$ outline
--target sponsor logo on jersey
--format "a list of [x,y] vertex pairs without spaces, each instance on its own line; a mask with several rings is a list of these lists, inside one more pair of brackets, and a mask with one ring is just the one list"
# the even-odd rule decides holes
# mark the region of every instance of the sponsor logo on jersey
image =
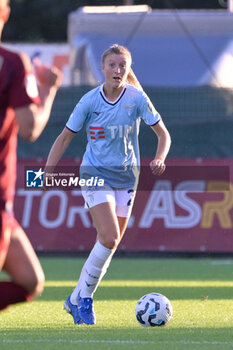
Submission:
[[107,127],[107,128],[110,132],[110,135],[111,139],[114,139],[118,137],[121,138],[127,137],[127,135],[132,134],[134,131],[134,123],[133,125],[129,125],[125,124],[126,125],[112,125]]
[[130,109],[134,107],[136,105],[134,104],[128,106],[126,105],[125,104],[124,108],[129,110]]
[[90,134],[90,138],[93,140],[101,139],[105,139],[105,134],[104,127],[96,126],[90,126],[89,129]]
[[[134,123],[133,125],[129,125],[125,124],[126,125],[110,125],[106,127],[106,129],[109,134],[110,131],[110,138],[112,139],[119,138],[123,138],[130,134],[134,132]],[[105,139],[105,129],[104,127],[96,126],[91,126],[89,127],[90,137],[92,140]]]

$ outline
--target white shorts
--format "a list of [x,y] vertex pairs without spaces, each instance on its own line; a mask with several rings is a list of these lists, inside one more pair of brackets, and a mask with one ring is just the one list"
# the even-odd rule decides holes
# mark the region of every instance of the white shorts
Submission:
[[116,215],[120,217],[130,217],[135,197],[136,193],[135,189],[131,188],[123,188],[125,189],[114,188],[105,185],[102,189],[90,187],[88,188],[82,188],[82,194],[85,201],[85,208],[91,208],[99,204],[106,202],[114,202],[116,210]]

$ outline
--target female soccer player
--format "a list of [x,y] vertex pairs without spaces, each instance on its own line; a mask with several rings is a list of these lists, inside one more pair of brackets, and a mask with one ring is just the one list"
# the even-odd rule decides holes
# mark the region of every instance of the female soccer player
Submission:
[[[16,165],[17,133],[23,138],[28,141],[33,141],[40,135],[46,124],[49,118],[52,105],[58,88],[61,82],[61,72],[53,68],[48,68],[44,66],[37,67],[37,77],[40,84],[40,90],[38,91],[35,77],[32,72],[32,69],[29,58],[24,54],[17,54],[3,48],[0,42],[0,272],[2,269],[11,276],[11,281],[0,281],[0,310],[5,309],[8,305],[33,299],[41,293],[43,289],[44,279],[44,274],[38,259],[26,235],[13,216],[13,207],[14,191],[16,176]],[[9,0],[0,0],[0,39],[4,25],[10,15]]]
[[166,168],[164,162],[170,147],[170,136],[160,116],[141,87],[131,68],[132,60],[131,55],[127,48],[115,44],[102,54],[102,70],[105,77],[105,83],[85,94],[76,106],[65,127],[56,140],[50,151],[45,169],[46,174],[51,172],[56,165],[75,134],[82,128],[85,122],[88,142],[80,169],[80,177],[86,179],[90,176],[97,176],[103,179],[105,184],[103,188],[83,187],[82,192],[86,205],[89,209],[97,232],[97,241],[84,265],[77,285],[74,291],[65,301],[64,307],[73,317],[75,324],[95,324],[96,320],[93,305],[93,296],[111,261],[113,255],[125,231],[131,212],[135,195],[139,165],[138,132],[141,118],[151,127],[158,137],[158,144],[155,159],[151,161],[150,166],[153,174],[158,175],[162,174]]

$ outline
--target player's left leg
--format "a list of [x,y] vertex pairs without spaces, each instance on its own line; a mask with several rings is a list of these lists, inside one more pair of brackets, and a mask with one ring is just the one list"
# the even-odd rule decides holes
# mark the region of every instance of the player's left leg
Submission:
[[116,190],[115,194],[116,206],[116,213],[119,227],[120,231],[120,238],[118,244],[118,246],[123,237],[127,227],[131,214],[136,194],[136,190],[131,188],[127,189],[124,189]]
[[122,239],[127,227],[129,219],[129,217],[125,217],[117,216],[117,218],[119,226],[120,231],[120,235],[119,244]]
[[9,274],[11,278],[11,281],[0,281],[0,309],[3,309],[9,305],[12,304],[33,299],[42,293],[44,282],[44,274],[41,265],[25,233],[19,225],[15,225],[14,229],[11,235],[11,238],[5,262],[2,269]]

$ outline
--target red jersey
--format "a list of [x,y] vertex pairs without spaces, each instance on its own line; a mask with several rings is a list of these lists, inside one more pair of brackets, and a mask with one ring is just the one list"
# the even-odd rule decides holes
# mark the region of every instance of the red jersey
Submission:
[[14,110],[17,108],[26,106],[32,103],[39,103],[38,90],[37,90],[35,78],[32,73],[27,71],[20,55],[9,51],[0,46],[0,201],[1,205],[7,201],[13,201],[15,187],[16,175],[17,145],[17,136],[18,128],[16,123]]

